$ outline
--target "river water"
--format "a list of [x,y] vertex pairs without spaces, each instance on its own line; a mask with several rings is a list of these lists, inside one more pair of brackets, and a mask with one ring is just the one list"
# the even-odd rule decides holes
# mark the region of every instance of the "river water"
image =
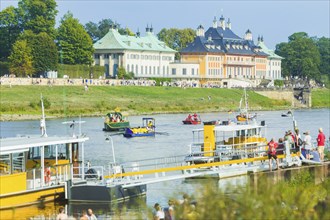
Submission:
[[[183,125],[182,121],[188,115],[184,114],[161,114],[150,116],[155,118],[156,122],[156,131],[160,133],[153,137],[125,138],[121,135],[112,135],[114,145],[115,157],[117,163],[169,156],[175,156],[182,155],[182,158],[189,153],[189,145],[192,141],[192,130],[203,126],[201,125]],[[105,141],[106,136],[110,134],[109,132],[103,132],[103,117],[85,117],[80,120],[85,121],[82,125],[81,132],[86,134],[90,139],[85,145],[85,159],[90,161],[93,166],[100,165],[104,166],[113,161],[112,154],[111,145]],[[177,192],[194,192],[198,187],[202,187],[205,180],[196,180],[192,181],[178,180],[168,182],[151,184],[147,188],[146,205],[151,206],[158,201],[162,206],[166,206],[169,197],[180,198]],[[330,113],[329,109],[309,109],[307,110],[298,110],[294,111],[294,117],[302,134],[304,131],[309,130],[314,141],[317,136],[319,127],[322,127],[327,138],[329,138],[330,123],[329,120]],[[267,139],[283,137],[285,130],[293,130],[293,123],[291,117],[281,117],[282,111],[258,111],[258,121],[264,120],[267,126],[266,135]],[[1,137],[10,137],[18,135],[26,135],[39,134],[39,121],[16,121],[12,122],[1,122]],[[74,120],[78,121],[80,118],[68,118],[64,119],[47,120],[47,135],[64,135],[72,133],[72,129],[67,126],[62,124],[63,121]],[[234,118],[235,114],[221,113],[200,113],[202,121],[219,120],[227,120],[230,118]],[[107,204],[106,206],[92,206],[97,212],[100,219],[113,215],[116,210]],[[130,116],[129,119],[131,126],[141,126],[143,116]],[[215,185],[222,185],[229,181],[233,182],[242,182],[246,181],[246,176],[233,179],[217,180]],[[123,204],[127,213],[138,211],[142,207],[131,203]],[[56,211],[58,204],[51,203],[39,210],[41,214],[46,210],[51,210]],[[80,206],[68,206],[67,211],[74,215],[77,210],[85,208],[85,204]],[[25,218],[34,216],[37,214],[27,212]],[[79,127],[76,126],[74,133],[79,133]]]

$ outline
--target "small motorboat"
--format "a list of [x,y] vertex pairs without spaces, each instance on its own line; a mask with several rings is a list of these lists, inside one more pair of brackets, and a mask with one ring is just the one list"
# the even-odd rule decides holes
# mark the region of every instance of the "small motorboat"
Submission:
[[142,127],[140,127],[126,128],[124,133],[123,136],[128,138],[133,137],[138,137],[151,136],[155,136],[155,119],[153,118],[143,118],[142,121]]
[[194,125],[201,124],[201,121],[200,116],[195,113],[196,114],[191,115],[191,114],[188,115],[186,119],[182,121],[184,125],[185,124]]
[[293,115],[291,111],[286,112],[288,113],[282,113],[281,116],[284,117],[291,117]]
[[103,130],[106,131],[116,131],[123,130],[130,127],[129,121],[123,116],[118,108],[116,108],[114,112],[112,112],[108,113],[105,117],[104,126]]
[[257,114],[251,115],[249,113],[248,117],[246,114],[240,114],[236,116],[237,121],[242,122],[249,120],[254,120],[252,119],[256,118]]

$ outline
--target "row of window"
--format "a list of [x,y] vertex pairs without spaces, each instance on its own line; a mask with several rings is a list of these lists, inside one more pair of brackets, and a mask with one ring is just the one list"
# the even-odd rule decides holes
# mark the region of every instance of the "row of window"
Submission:
[[162,68],[162,72],[161,73],[161,69],[158,65],[158,67],[154,66],[145,66],[141,65],[140,67],[136,64],[137,65],[131,64],[127,64],[126,71],[129,72],[133,72],[136,76],[139,75],[148,75],[146,74],[152,75],[169,74],[169,67],[167,66],[168,67],[163,66]]
[[227,73],[230,75],[238,75],[236,76],[244,75],[251,76],[252,74],[252,70],[251,68],[237,67],[231,67],[227,68]]
[[141,60],[161,60],[159,59],[170,61],[172,60],[172,57],[171,56],[167,56],[151,55],[141,55],[141,56],[138,54],[128,54],[126,55],[127,59],[140,59],[141,57]]
[[[187,68],[182,68],[181,73],[181,75],[187,75]],[[177,75],[177,69],[176,68],[173,68],[171,69],[172,75]],[[195,69],[193,68],[191,68],[191,74],[192,76],[195,75]],[[196,75],[198,75],[198,68],[196,71]]]
[[[116,59],[120,56],[117,54],[104,54],[103,53],[104,58],[108,59],[109,58]],[[94,58],[96,59],[100,59],[100,57],[102,54],[94,54]]]

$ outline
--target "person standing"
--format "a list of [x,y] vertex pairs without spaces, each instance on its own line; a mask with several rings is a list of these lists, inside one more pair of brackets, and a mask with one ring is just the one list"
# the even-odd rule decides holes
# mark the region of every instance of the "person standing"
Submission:
[[164,212],[159,204],[160,203],[155,203],[154,208],[155,210],[153,219],[156,220],[164,220],[165,218],[165,216]]
[[64,220],[68,219],[68,215],[64,213],[66,212],[65,211],[63,207],[60,207],[59,209],[59,213],[56,218],[56,220]]
[[268,144],[268,151],[269,167],[271,172],[272,170],[272,159],[273,157],[276,161],[277,167],[278,170],[279,168],[279,161],[276,154],[276,149],[278,145],[274,140],[274,138],[272,138],[270,142]]
[[323,132],[323,129],[321,128],[319,128],[319,133],[317,139],[317,150],[320,156],[320,160],[323,161],[324,159],[324,152],[325,140],[325,136]]
[[310,135],[309,131],[307,131],[303,133],[305,135],[304,139],[303,144],[306,154],[306,159],[310,160],[310,155],[312,148],[312,143],[311,141],[312,139]]
[[97,220],[96,216],[94,215],[92,209],[88,209],[88,220]]

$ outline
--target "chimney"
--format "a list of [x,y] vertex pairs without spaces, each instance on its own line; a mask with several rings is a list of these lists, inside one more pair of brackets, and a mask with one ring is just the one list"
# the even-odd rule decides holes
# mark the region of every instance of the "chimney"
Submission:
[[244,40],[245,39],[246,40],[250,40],[251,42],[252,38],[252,32],[248,29],[245,34]]
[[217,28],[217,23],[216,16],[214,16],[213,24],[213,28]]
[[228,18],[227,24],[227,28],[231,30],[231,25],[230,18]]
[[219,20],[219,27],[221,27],[224,31],[226,27],[225,26],[225,18],[222,16],[224,15],[222,15]]
[[201,25],[199,25],[197,29],[196,34],[197,36],[204,37],[204,27]]

